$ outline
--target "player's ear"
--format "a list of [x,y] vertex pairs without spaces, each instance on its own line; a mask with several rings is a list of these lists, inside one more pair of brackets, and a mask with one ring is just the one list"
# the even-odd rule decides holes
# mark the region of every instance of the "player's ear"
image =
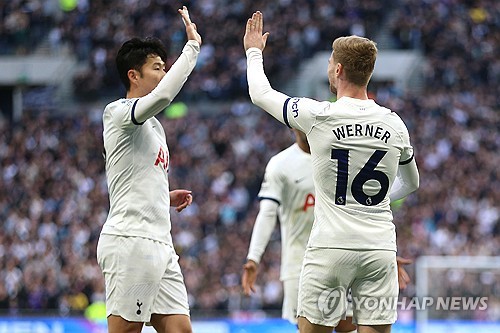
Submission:
[[343,71],[343,65],[341,63],[337,63],[336,66],[335,73],[338,78],[342,73]]
[[140,73],[136,70],[134,69],[130,69],[127,73],[127,75],[131,84],[134,83],[136,83],[139,77],[140,77]]

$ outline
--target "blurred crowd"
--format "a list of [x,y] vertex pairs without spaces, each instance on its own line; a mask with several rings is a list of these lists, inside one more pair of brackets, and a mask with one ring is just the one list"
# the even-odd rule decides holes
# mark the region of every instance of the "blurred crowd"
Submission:
[[[246,20],[253,11],[260,10],[265,14],[265,28],[271,32],[271,42],[266,50],[266,70],[275,80],[286,80],[293,74],[299,63],[319,50],[329,49],[333,38],[348,34],[373,36],[391,3],[387,0],[353,1],[303,0],[251,1],[204,0],[181,2],[189,7],[191,17],[197,25],[204,44],[196,70],[180,95],[191,100],[222,100],[246,95],[245,57],[242,45],[242,40]],[[53,50],[72,50],[86,66],[75,78],[74,87],[77,98],[86,101],[121,92],[122,88],[115,70],[114,58],[118,49],[124,41],[132,37],[156,36],[164,41],[171,56],[170,63],[177,57],[185,42],[185,29],[177,11],[181,3],[176,1],[160,0],[145,1],[141,0],[84,0],[74,1],[74,7],[50,6],[39,0],[14,0],[0,5],[0,16],[6,20],[0,27],[5,33],[4,43],[17,42],[17,48],[8,47],[19,52],[26,52],[27,39],[23,38],[23,43],[19,43],[20,36],[28,33],[37,22],[35,18],[39,16],[44,18],[44,23],[51,23],[52,27],[47,35],[47,42]],[[10,28],[8,23],[19,15],[24,18],[26,29]]]
[[[370,36],[388,2],[380,1],[294,1],[230,1],[204,0],[187,3],[204,39],[200,62],[178,100],[186,102],[213,99],[232,100],[215,115],[191,108],[185,117],[175,119],[159,116],[165,127],[172,160],[170,172],[171,188],[187,188],[194,191],[194,204],[180,214],[172,213],[173,236],[194,314],[218,310],[225,314],[237,314],[243,311],[281,309],[282,289],[279,279],[280,248],[278,228],[274,234],[261,264],[257,294],[249,298],[242,296],[239,282],[258,205],[256,199],[265,166],[270,157],[293,142],[293,136],[287,128],[251,105],[246,93],[245,60],[241,44],[243,24],[249,13],[258,8],[265,13],[266,29],[272,32],[266,58],[266,70],[278,78],[295,67],[299,61],[319,50],[329,50],[334,36],[355,33]],[[394,213],[400,255],[412,259],[425,255],[500,255],[499,127],[500,82],[500,3],[494,0],[469,1],[447,0],[411,1],[401,0],[388,21],[397,47],[421,49],[426,58],[423,90],[419,93],[401,93],[387,86],[372,89],[373,98],[399,113],[408,126],[421,174],[420,190],[408,197]],[[62,314],[82,311],[89,303],[104,299],[103,280],[95,259],[96,241],[109,209],[102,154],[102,107],[86,107],[65,118],[43,110],[25,110],[21,122],[13,123],[6,119],[0,122],[0,236],[0,307],[8,311],[57,309]],[[143,1],[127,0],[117,7],[115,1],[80,1],[78,6],[58,17],[49,34],[55,43],[70,44],[81,60],[88,60],[94,79],[79,75],[81,96],[97,94],[106,86],[113,93],[120,89],[111,68],[115,51],[123,40],[137,33],[156,35],[166,42],[173,55],[177,55],[185,40],[183,29],[171,1]],[[500,289],[497,270],[495,278],[479,278],[478,284],[488,291],[491,303],[484,312],[458,314],[461,318],[500,319]],[[1,5],[2,44],[10,4],[40,3],[36,1],[12,1]],[[440,284],[460,288],[460,282],[451,274],[444,274]],[[416,292],[412,285],[402,294],[412,296]],[[409,266],[410,275],[415,276],[414,266]]]

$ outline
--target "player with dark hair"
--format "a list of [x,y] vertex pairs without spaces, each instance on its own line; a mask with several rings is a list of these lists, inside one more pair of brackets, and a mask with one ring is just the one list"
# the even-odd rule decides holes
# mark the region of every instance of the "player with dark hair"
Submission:
[[186,289],[171,237],[170,205],[179,212],[192,203],[191,191],[181,189],[170,191],[168,178],[169,162],[169,152],[165,133],[161,123],[154,117],[168,106],[180,90],[195,66],[202,42],[195,25],[190,19],[186,6],[178,10],[184,22],[188,40],[180,56],[166,73],[165,68],[167,54],[161,42],[154,38],[133,38],[123,44],[116,57],[118,72],[127,92],[125,97],[107,105],[103,113],[105,161],[110,203],[110,210],[99,239],[96,257],[105,277],[108,326],[109,333],[140,332],[145,322],[149,322],[160,333],[188,333],[192,331]]

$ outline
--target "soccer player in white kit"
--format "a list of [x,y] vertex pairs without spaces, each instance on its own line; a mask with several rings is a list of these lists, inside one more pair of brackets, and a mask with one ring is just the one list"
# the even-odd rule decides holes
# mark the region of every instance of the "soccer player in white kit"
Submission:
[[262,55],[269,33],[262,34],[263,24],[262,13],[256,11],[247,22],[244,43],[248,65],[247,74],[250,96],[254,104],[262,108],[281,122],[306,134],[311,148],[312,166],[316,197],[313,226],[308,244],[300,277],[298,313],[300,332],[329,332],[341,320],[347,290],[351,289],[354,302],[353,322],[358,325],[358,332],[389,332],[396,319],[396,306],[391,306],[366,309],[355,301],[361,299],[390,302],[398,297],[398,287],[396,260],[396,237],[389,202],[406,196],[418,188],[419,177],[407,128],[397,114],[377,104],[367,96],[367,85],[373,71],[377,52],[375,43],[365,38],[356,36],[342,37],[335,40],[332,46],[333,51],[328,64],[328,78],[332,92],[337,94],[337,102],[321,102],[306,98],[293,98],[272,89],[264,71]]
[[[257,277],[258,266],[278,219],[280,223],[282,252],[280,279],[283,283],[284,295],[282,310],[282,317],[297,325],[297,312],[299,277],[306,248],[314,218],[314,186],[312,174],[312,163],[309,146],[306,135],[300,131],[293,129],[296,140],[294,144],[275,155],[268,162],[258,198],[260,202],[259,211],[255,222],[250,244],[249,251],[242,276],[242,286],[246,295],[250,295],[254,288]],[[346,319],[342,319],[335,328],[335,332],[355,332],[356,326],[352,324],[352,302],[349,302],[345,313]],[[408,259],[397,257],[399,288],[404,289],[409,281],[409,276],[402,266],[412,262]]]
[[169,153],[164,129],[155,116],[171,103],[195,66],[201,45],[201,38],[189,17],[186,6],[178,10],[184,22],[188,40],[180,56],[169,70],[165,72],[166,51],[160,40],[153,38],[134,38],[124,43],[118,52],[116,59],[119,75],[127,90],[126,98],[118,100],[107,105],[103,113],[105,164],[110,201],[110,210],[100,235],[97,251],[97,259],[105,277],[108,327],[109,333],[140,332],[144,323],[149,323],[160,333],[170,332],[187,333],[191,332],[187,294],[170,233],[171,225],[169,209],[172,205],[179,212],[192,202],[191,192],[187,190],[170,191],[168,179]]
[[[262,185],[258,195],[260,204],[252,235],[248,254],[242,277],[242,286],[246,295],[253,291],[257,275],[258,265],[272,234],[279,216],[281,235],[281,243],[282,247],[281,256],[280,279],[283,283],[284,293],[282,312],[282,317],[297,325],[297,311],[299,278],[307,243],[311,230],[314,217],[314,186],[311,171],[312,164],[309,145],[305,134],[294,129],[295,143],[272,157],[267,165]],[[337,332],[349,332],[355,330],[355,326],[350,323],[351,318],[342,321],[336,328]],[[352,307],[347,313],[348,317],[352,317]]]

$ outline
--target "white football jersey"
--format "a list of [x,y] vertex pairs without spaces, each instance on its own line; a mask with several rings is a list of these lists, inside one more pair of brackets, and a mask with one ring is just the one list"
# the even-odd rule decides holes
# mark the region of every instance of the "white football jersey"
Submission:
[[170,198],[168,176],[169,154],[165,133],[161,123],[154,117],[168,105],[178,93],[195,66],[200,49],[198,42],[189,39],[184,47],[182,53],[155,88],[144,97],[118,100],[107,105],[103,115],[103,134],[106,165],[106,172],[110,202],[110,211],[101,233],[106,234],[143,237],[171,244]]
[[104,144],[106,159],[106,171],[110,201],[110,209],[107,220],[103,227],[102,234],[145,237],[172,244],[170,232],[170,204],[168,175],[169,153],[164,130],[160,122],[154,117],[147,119],[142,125],[138,125],[133,122],[131,115],[137,99],[121,99],[106,106],[103,117],[104,131]]
[[281,280],[299,277],[305,251],[314,219],[314,206],[315,202],[311,155],[303,151],[296,143],[289,147],[271,158],[267,165],[262,185],[258,196],[260,200],[267,199],[275,201],[279,204],[278,215],[280,221],[282,250],[281,255]]
[[315,219],[308,246],[332,248],[396,250],[396,236],[390,208],[389,192],[397,173],[398,165],[410,162],[413,157],[413,149],[410,143],[408,130],[398,115],[390,110],[378,105],[372,100],[364,100],[342,97],[336,103],[320,102],[306,98],[290,98],[286,100],[283,109],[284,120],[287,125],[305,132],[311,148],[313,175],[316,188]]

